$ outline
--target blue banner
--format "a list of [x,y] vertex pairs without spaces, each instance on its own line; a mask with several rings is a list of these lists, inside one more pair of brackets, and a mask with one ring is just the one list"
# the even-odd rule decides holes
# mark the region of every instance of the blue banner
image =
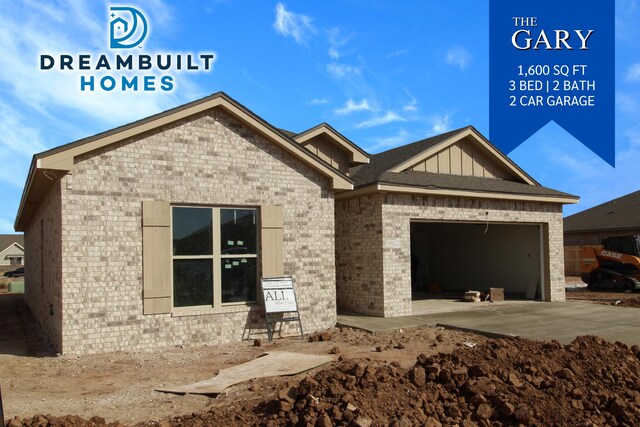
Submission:
[[490,0],[490,140],[503,151],[509,153],[550,121],[554,121],[608,163],[615,167],[615,86],[614,82],[615,58],[615,2],[610,0],[588,2],[573,0],[538,0],[532,1]]

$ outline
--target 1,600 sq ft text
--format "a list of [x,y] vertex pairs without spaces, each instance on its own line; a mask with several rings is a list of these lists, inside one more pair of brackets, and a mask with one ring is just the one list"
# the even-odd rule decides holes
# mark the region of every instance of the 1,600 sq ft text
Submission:
[[559,65],[557,64],[552,66],[544,64],[546,65],[532,65],[528,67],[522,65],[518,65],[518,76],[522,77],[537,76],[548,76],[550,75],[567,77],[572,76],[585,76],[587,71],[587,65],[580,64],[566,65]]

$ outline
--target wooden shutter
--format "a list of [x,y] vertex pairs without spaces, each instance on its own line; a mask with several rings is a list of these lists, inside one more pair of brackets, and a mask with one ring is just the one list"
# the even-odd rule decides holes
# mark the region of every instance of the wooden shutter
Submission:
[[143,216],[142,220],[143,230],[143,314],[158,314],[171,312],[171,247],[170,206],[169,202],[155,201],[143,201]]
[[275,277],[284,275],[283,266],[283,213],[282,206],[261,206],[261,249],[262,271],[262,277]]

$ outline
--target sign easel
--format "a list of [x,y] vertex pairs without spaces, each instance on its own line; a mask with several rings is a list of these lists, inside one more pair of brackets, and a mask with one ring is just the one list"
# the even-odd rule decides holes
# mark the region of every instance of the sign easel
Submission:
[[[298,321],[301,337],[304,335],[300,316],[298,309],[293,279],[290,275],[281,277],[263,278],[261,284],[265,306],[265,313],[267,328],[268,338],[271,343],[276,324],[279,322],[285,322]],[[287,317],[272,316],[279,313],[295,313],[295,316]]]

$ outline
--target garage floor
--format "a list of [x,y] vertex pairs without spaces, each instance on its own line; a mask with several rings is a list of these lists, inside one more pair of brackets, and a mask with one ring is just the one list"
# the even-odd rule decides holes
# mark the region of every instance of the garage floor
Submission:
[[434,326],[438,325],[498,336],[520,336],[525,338],[545,340],[555,339],[565,344],[569,343],[579,335],[596,335],[613,342],[620,341],[629,345],[640,344],[640,316],[637,308],[615,307],[589,303],[571,302],[505,302],[507,303],[478,306],[470,309],[392,318],[383,318],[345,314],[338,314],[338,324],[373,331],[377,331],[430,325]]

